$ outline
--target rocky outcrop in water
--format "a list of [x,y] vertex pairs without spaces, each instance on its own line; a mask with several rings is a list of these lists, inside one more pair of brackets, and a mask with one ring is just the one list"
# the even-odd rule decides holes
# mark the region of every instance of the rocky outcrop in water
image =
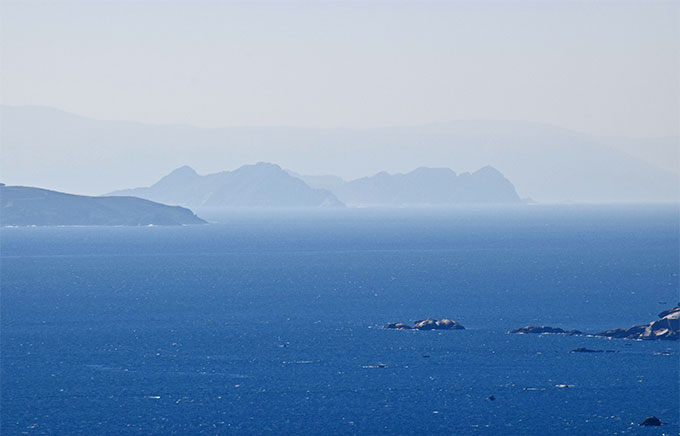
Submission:
[[649,416],[643,420],[639,425],[640,426],[660,426],[664,424],[661,420],[654,416]]
[[449,319],[435,320],[437,319],[428,318],[428,319],[416,321],[413,326],[403,323],[398,322],[385,324],[383,328],[387,329],[414,330],[460,330],[465,329],[464,326],[457,322]]
[[567,331],[560,328],[556,328],[547,326],[527,326],[512,330],[508,333],[515,334],[558,334],[579,335],[583,334],[582,332],[577,330],[573,330]]
[[640,325],[631,327],[627,329],[620,328],[606,331],[594,334],[593,336],[615,338],[635,339],[646,340],[676,340],[680,339],[680,305],[671,309],[661,312],[658,320],[654,321],[647,325]]

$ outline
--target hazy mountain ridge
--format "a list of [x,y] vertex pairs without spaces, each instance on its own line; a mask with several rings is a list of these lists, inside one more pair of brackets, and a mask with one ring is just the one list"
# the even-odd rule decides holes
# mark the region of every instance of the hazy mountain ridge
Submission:
[[301,180],[288,174],[277,165],[261,162],[254,165],[245,165],[233,171],[227,171],[201,176],[188,166],[180,167],[149,187],[115,191],[108,195],[131,195],[171,204],[175,204],[197,208],[219,208],[242,207],[256,208],[319,207],[340,207],[345,206],[328,190],[311,188]]
[[205,222],[188,209],[176,206],[170,206],[134,197],[92,197],[75,195],[32,187],[1,185],[0,190],[0,226],[28,226],[81,225],[123,225],[127,226],[204,224]]
[[244,207],[271,208],[299,207],[358,206],[400,206],[521,203],[512,184],[497,170],[488,166],[473,173],[463,173],[459,175],[447,168],[419,168],[405,174],[390,174],[382,172],[370,177],[347,181],[335,176],[306,176],[282,169],[278,165],[261,162],[254,165],[245,165],[231,172],[227,171],[201,176],[188,166],[183,166],[173,171],[150,187],[116,191],[107,195],[137,196],[156,201],[196,208],[221,208]]
[[634,202],[679,201],[679,176],[613,148],[618,142],[632,148],[653,143],[659,159],[670,162],[665,168],[677,167],[678,138],[653,138],[649,139],[601,138],[539,123],[507,121],[460,121],[420,126],[364,129],[269,127],[200,128],[183,125],[154,125],[131,122],[94,120],[50,108],[1,106],[0,113],[3,130],[0,134],[3,146],[2,172],[5,179],[13,184],[31,184],[54,187],[64,191],[96,193],[109,191],[120,185],[121,173],[132,186],[149,186],[157,175],[185,163],[209,171],[236,167],[244,162],[273,161],[302,173],[337,174],[348,180],[382,171],[405,172],[417,166],[455,168],[461,170],[471,170],[489,165],[499,169],[515,186],[520,196],[532,198],[540,202]]
[[512,183],[493,167],[487,166],[475,172],[457,174],[449,168],[431,168],[421,167],[404,174],[392,174],[381,172],[369,177],[365,177],[349,181],[333,176],[298,176],[311,186],[324,186],[335,194],[340,200],[349,205],[369,206],[434,205],[478,204],[508,204],[521,202]]

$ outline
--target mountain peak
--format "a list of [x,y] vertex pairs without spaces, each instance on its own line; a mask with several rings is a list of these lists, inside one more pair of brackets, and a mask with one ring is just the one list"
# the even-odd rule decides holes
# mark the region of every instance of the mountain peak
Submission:
[[260,161],[253,165],[246,165],[238,169],[245,168],[253,168],[262,171],[268,171],[285,172],[279,165],[272,163]]
[[178,188],[183,185],[185,185],[200,177],[193,168],[185,165],[174,170],[170,173],[158,181],[154,186],[165,186],[169,188]]
[[491,175],[492,174],[497,175],[501,175],[502,177],[502,173],[494,167],[489,165],[487,165],[474,172],[475,173]]
[[179,176],[196,176],[198,175],[195,170],[191,167],[187,165],[184,165],[172,171],[168,176],[174,175]]
[[261,161],[259,162],[257,162],[254,166],[258,167],[262,167],[279,168],[279,169],[282,168],[278,165],[273,163]]

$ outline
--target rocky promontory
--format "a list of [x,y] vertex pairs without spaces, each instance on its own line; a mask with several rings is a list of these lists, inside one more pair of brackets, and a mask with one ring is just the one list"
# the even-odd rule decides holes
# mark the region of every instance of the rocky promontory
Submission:
[[428,318],[428,319],[416,321],[413,326],[400,322],[388,323],[382,327],[386,329],[411,330],[460,330],[465,329],[464,326],[457,322],[449,319],[435,320],[437,319]]
[[663,311],[658,315],[659,319],[648,324],[644,325],[639,325],[628,328],[619,328],[596,333],[587,333],[577,330],[566,330],[559,328],[544,326],[527,326],[512,330],[508,333],[517,334],[553,334],[582,335],[600,337],[646,340],[676,340],[680,339],[680,305],[671,309]]
[[0,226],[131,226],[168,225],[188,225],[205,224],[206,222],[184,207],[171,206],[135,197],[94,197],[70,194],[33,187],[1,185],[0,190]]
[[593,336],[603,337],[631,339],[652,340],[660,339],[663,340],[676,340],[680,339],[680,305],[662,312],[658,316],[661,318],[646,325],[633,326],[627,329],[620,328],[593,334]]

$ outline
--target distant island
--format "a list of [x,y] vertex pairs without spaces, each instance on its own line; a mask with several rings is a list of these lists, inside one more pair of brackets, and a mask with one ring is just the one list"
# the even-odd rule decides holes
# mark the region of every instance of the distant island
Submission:
[[262,162],[253,165],[246,165],[234,170],[205,175],[200,175],[188,166],[178,168],[151,186],[115,191],[106,195],[115,196],[135,196],[163,203],[195,208],[231,208],[240,207],[263,208],[371,206],[410,206],[480,204],[519,204],[521,201],[512,183],[493,167],[488,166],[472,173],[457,174],[449,168],[419,168],[406,174],[390,174],[382,172],[370,177],[347,181],[335,176],[308,176],[285,170],[274,164]]
[[435,168],[421,167],[404,174],[392,174],[381,172],[372,176],[346,181],[336,176],[312,176],[296,175],[311,186],[328,189],[346,204],[360,206],[400,206],[433,205],[484,204],[516,204],[521,202],[513,184],[498,170],[489,165],[471,173],[466,172],[458,174],[449,168]]
[[32,187],[16,186],[7,186],[0,184],[0,226],[49,226],[72,225],[144,226],[149,225],[179,225],[202,224],[206,222],[195,215],[191,210],[177,206],[170,206],[143,199],[131,197],[91,197],[70,194]]
[[456,321],[449,319],[445,319],[439,320],[431,318],[428,318],[423,320],[417,320],[413,326],[400,322],[390,322],[383,326],[384,329],[409,330],[465,330],[465,327]]
[[180,167],[164,177],[152,186],[118,191],[107,194],[114,196],[134,196],[169,204],[180,205],[193,208],[228,208],[241,207],[264,208],[313,207],[341,207],[345,206],[328,190],[311,188],[303,181],[290,175],[277,165],[262,162],[254,165],[245,165],[233,171],[227,171],[201,176],[188,166]]

